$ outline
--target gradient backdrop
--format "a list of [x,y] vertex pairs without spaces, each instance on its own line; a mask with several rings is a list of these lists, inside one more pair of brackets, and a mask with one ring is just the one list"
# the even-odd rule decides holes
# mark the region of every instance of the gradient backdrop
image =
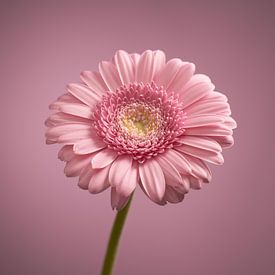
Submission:
[[274,115],[274,53],[275,1],[124,1],[19,1],[1,1],[0,8],[1,41],[0,46],[0,105],[1,152],[0,211],[0,275],[78,275],[99,274],[109,233],[115,213],[110,208],[109,191],[95,196],[76,187],[77,180],[65,178],[63,171],[64,164],[57,159],[58,146],[46,146],[44,139],[44,121],[49,114],[48,105],[63,93],[66,83],[78,81],[80,71],[87,69],[96,70],[98,62],[103,59],[109,60],[117,49],[124,49],[130,52],[140,52],[148,49],[164,49],[168,58],[179,57],[197,64],[197,72],[209,74],[218,89],[228,96],[238,128],[235,132],[236,145],[224,153],[226,163],[220,167],[213,167],[214,181],[199,191],[191,191],[182,204],[162,207],[155,205],[144,196],[141,190],[137,189],[121,243],[115,274],[203,275],[275,275],[275,250]]

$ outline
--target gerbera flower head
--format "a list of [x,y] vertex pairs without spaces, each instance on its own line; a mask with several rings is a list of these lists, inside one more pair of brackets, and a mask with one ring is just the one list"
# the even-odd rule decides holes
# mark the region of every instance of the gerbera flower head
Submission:
[[226,96],[214,90],[214,86],[207,75],[195,74],[195,65],[176,58],[166,62],[165,55],[162,51],[146,51],[141,54],[129,54],[125,51],[119,50],[111,61],[104,61],[99,64],[99,72],[85,71],[81,73],[82,83],[68,84],[66,93],[57,99],[50,107],[54,112],[46,121],[47,130],[46,134],[47,144],[58,143],[64,144],[58,155],[60,159],[66,162],[65,175],[73,177],[79,176],[78,184],[82,189],[87,189],[92,193],[99,193],[111,186],[111,205],[118,210],[124,207],[133,191],[139,185],[148,197],[157,204],[177,203],[183,200],[184,196],[190,188],[200,189],[203,183],[211,181],[211,173],[206,163],[223,164],[222,149],[233,145],[232,129],[236,128],[236,123],[231,116],[231,112]]

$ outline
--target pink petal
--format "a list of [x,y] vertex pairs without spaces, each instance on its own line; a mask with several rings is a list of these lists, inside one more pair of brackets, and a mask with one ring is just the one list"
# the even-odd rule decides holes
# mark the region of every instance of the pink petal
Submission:
[[78,117],[73,115],[67,114],[60,112],[56,113],[54,113],[45,121],[46,126],[50,127],[68,123],[68,124],[77,123],[87,124],[91,124],[91,120],[84,118]]
[[87,154],[95,152],[106,147],[106,145],[103,141],[90,137],[92,138],[87,139],[83,139],[78,141],[74,144],[73,150],[74,150],[76,154]]
[[228,103],[224,102],[216,101],[208,101],[207,99],[203,98],[202,99],[187,107],[185,110],[187,114],[196,115],[208,115],[206,114],[212,115],[216,115],[214,114],[221,115],[230,115],[231,113],[230,107]]
[[59,150],[58,157],[61,161],[70,161],[75,155],[74,151],[73,150],[73,146],[69,145],[66,145],[64,146]]
[[192,175],[189,179],[190,183],[190,187],[193,189],[198,190],[202,188],[202,180],[198,178],[192,177]]
[[187,117],[184,122],[184,128],[190,128],[204,126],[211,125],[215,125],[218,123],[222,123],[224,122],[224,118],[222,116],[214,115],[198,115],[196,116],[187,116]]
[[226,118],[225,116],[225,120],[224,124],[231,129],[233,129],[237,128],[237,124],[235,120],[231,117],[227,116]]
[[140,58],[140,54],[134,53],[132,55],[131,53],[131,58],[133,63],[134,69],[134,79],[136,83],[136,77],[137,69]]
[[177,203],[181,202],[184,198],[184,194],[182,194],[178,192],[170,186],[166,186],[166,190],[165,192],[164,199],[171,203]]
[[66,93],[58,97],[57,101],[67,103],[81,103],[81,101],[76,98],[71,94],[70,93]]
[[188,162],[182,154],[173,149],[170,149],[161,155],[161,156],[171,163],[180,173],[186,174],[190,174],[191,172],[191,168]]
[[82,169],[90,163],[91,157],[90,155],[84,155],[80,156],[77,156],[73,157],[69,162],[68,161],[64,169],[64,173],[65,173],[67,177],[72,177],[79,176],[80,173]]
[[131,53],[131,57],[134,65],[135,70],[137,67],[137,65],[140,59],[140,54],[134,53],[132,55]]
[[141,183],[147,194],[152,200],[156,202],[160,202],[162,199],[164,195],[165,191],[165,180],[163,172],[160,166],[156,160],[152,159],[148,160],[139,166],[139,173],[141,181]]
[[115,187],[112,187],[111,192],[111,204],[112,208],[117,210],[118,211],[125,207],[128,202],[130,198],[131,197],[126,197],[122,194],[120,194],[117,192]]
[[91,108],[86,105],[82,104],[74,103],[64,103],[60,105],[58,111],[60,111],[69,114],[85,118],[91,119],[93,114]]
[[178,193],[185,194],[186,194],[186,190],[188,190],[189,192],[190,188],[190,183],[189,179],[190,175],[182,175],[182,179],[184,183],[183,185],[173,186],[173,190],[174,188]]
[[136,162],[133,162],[132,165],[128,170],[126,174],[123,178],[121,184],[115,187],[117,192],[125,197],[131,196],[130,195],[134,190],[135,189],[138,182],[138,166]]
[[144,84],[149,83],[153,80],[154,72],[154,55],[152,51],[148,50],[141,55],[138,65],[136,75],[136,80],[139,84],[139,82],[143,82]]
[[183,62],[180,59],[176,58],[168,61],[161,71],[155,76],[155,81],[158,86],[164,86],[166,89],[175,77],[181,66]]
[[89,106],[94,106],[100,99],[100,97],[89,88],[85,85],[76,83],[72,83],[67,86],[68,93],[69,92],[77,98],[84,103]]
[[94,169],[103,168],[112,163],[117,157],[117,152],[113,150],[109,149],[104,149],[96,154],[93,158],[91,164],[92,162],[92,166]]
[[164,68],[166,59],[165,54],[164,52],[160,50],[155,50],[157,51],[153,51],[154,63],[154,76],[156,75]]
[[86,124],[76,123],[74,124],[66,124],[55,126],[52,127],[47,129],[46,134],[46,136],[50,138],[57,137],[61,136],[65,134],[80,130],[91,130],[91,126]]
[[94,170],[93,174],[90,180],[88,188],[91,193],[94,194],[100,193],[110,186],[108,179],[109,172],[110,168],[110,165],[107,166],[101,169]]
[[122,83],[126,85],[130,83],[133,83],[135,79],[134,70],[134,65],[132,59],[127,52],[123,51],[124,50],[120,50],[118,51],[117,51],[114,58],[117,69]]
[[[171,186],[185,185],[184,184],[184,183],[181,176],[179,172],[173,164],[166,158],[161,154],[157,156],[156,159],[160,165],[164,174],[166,183],[167,184]],[[187,190],[187,187],[186,188]]]
[[214,90],[214,86],[212,83],[200,82],[193,82],[191,78],[190,83],[191,81],[192,85],[186,85],[186,86],[182,92],[181,90],[180,97],[183,103],[182,107],[185,108],[187,107],[198,100]]
[[189,162],[192,169],[192,174],[199,179],[203,180],[203,182],[210,182],[212,177],[211,171],[210,170],[206,164],[201,160],[197,158],[192,156],[187,155],[185,156],[188,161]]
[[80,76],[81,80],[89,87],[91,88],[91,90],[95,92],[98,96],[102,96],[108,89],[105,83],[100,74],[101,73],[89,71],[83,71]]
[[185,89],[189,88],[191,86],[195,83],[205,82],[206,83],[211,83],[211,79],[206,75],[202,74],[195,74],[191,77],[193,78],[187,83],[186,84]]
[[217,91],[213,91],[213,93],[208,94],[206,98],[209,100],[223,102],[228,102],[228,98],[224,94]]
[[[227,97],[224,95],[216,91],[212,91],[212,92],[207,94],[201,98],[197,101],[185,108],[186,113],[189,114],[195,114],[199,113],[206,114],[210,114],[212,113],[230,115],[231,113],[229,104],[227,102]],[[192,83],[190,80],[189,84]],[[192,80],[195,77],[193,76]]]
[[83,189],[87,190],[89,185],[90,180],[95,170],[93,170],[90,163],[81,171],[81,173],[79,177],[78,186]]
[[182,90],[185,85],[190,79],[194,73],[195,69],[195,65],[192,63],[183,63],[180,67],[175,76],[172,80],[167,88],[167,91],[170,92],[178,92]]
[[110,91],[116,91],[116,89],[122,85],[118,72],[115,66],[112,62],[104,61],[102,61],[99,65],[99,70],[102,77]]
[[78,141],[84,139],[89,139],[91,136],[91,129],[82,129],[84,130],[79,130],[68,133],[65,134],[59,137],[58,137],[57,141],[58,143],[69,144],[74,144]]
[[227,127],[223,125],[217,125],[215,126],[208,126],[191,128],[187,128],[185,132],[185,135],[206,136],[223,136],[232,135],[233,133],[233,131]]
[[72,95],[73,94],[66,93],[61,96],[55,101],[51,104],[50,103],[49,109],[54,110],[59,110],[60,106],[63,105],[65,104],[63,103],[76,103],[81,104],[83,103]]
[[212,138],[218,142],[221,146],[223,148],[229,148],[233,146],[234,144],[234,138],[230,135],[226,136],[214,136],[210,137]]
[[181,146],[175,148],[177,150],[185,154],[187,154],[198,158],[206,161],[212,163],[219,165],[223,164],[224,160],[222,154],[218,152],[214,152],[205,150],[198,148],[186,145]]
[[222,150],[221,145],[220,147],[219,143],[212,139],[207,137],[203,137],[193,136],[184,135],[180,138],[179,142],[184,144],[203,149],[210,151],[217,152],[221,152]]
[[[53,143],[62,143],[71,144],[70,142],[74,143],[75,140],[84,139],[82,138],[88,137],[90,136],[91,130],[90,126],[83,124],[65,124],[61,125],[55,126],[47,129],[46,134],[47,141],[49,141]],[[71,138],[73,135],[74,139],[72,140]]]
[[127,172],[130,168],[132,164],[132,159],[130,156],[126,155],[120,155],[122,156],[118,156],[114,161],[111,166],[109,174],[109,181],[112,186],[116,186],[120,185]]

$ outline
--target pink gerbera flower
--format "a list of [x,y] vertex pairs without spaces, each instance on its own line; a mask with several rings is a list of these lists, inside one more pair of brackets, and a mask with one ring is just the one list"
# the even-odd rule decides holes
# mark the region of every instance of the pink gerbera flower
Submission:
[[64,145],[59,152],[59,158],[67,162],[65,168],[65,174],[70,177],[79,176],[78,184],[82,189],[87,189],[92,193],[99,193],[111,186],[111,205],[119,211],[127,202],[132,193],[138,185],[152,201],[162,205],[168,202],[177,203],[183,200],[184,196],[191,188],[200,190],[202,183],[211,181],[211,173],[205,162],[223,164],[222,149],[233,145],[232,129],[236,127],[235,121],[230,117],[231,113],[226,96],[214,90],[214,86],[206,75],[195,74],[195,65],[176,58],[166,62],[165,55],[162,51],[152,51],[148,50],[141,54],[129,54],[124,51],[119,50],[111,61],[104,61],[99,64],[99,72],[84,71],[81,75],[82,83],[71,84],[67,86],[67,93],[58,98],[50,107],[54,112],[46,121],[47,129],[46,135],[48,144],[55,143],[60,143]]

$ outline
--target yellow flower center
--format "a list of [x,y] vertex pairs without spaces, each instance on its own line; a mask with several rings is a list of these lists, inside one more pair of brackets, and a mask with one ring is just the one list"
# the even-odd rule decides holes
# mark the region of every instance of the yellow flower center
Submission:
[[161,113],[159,109],[142,103],[133,103],[124,107],[120,114],[119,124],[123,132],[133,137],[145,138],[153,134],[158,130],[162,123]]

